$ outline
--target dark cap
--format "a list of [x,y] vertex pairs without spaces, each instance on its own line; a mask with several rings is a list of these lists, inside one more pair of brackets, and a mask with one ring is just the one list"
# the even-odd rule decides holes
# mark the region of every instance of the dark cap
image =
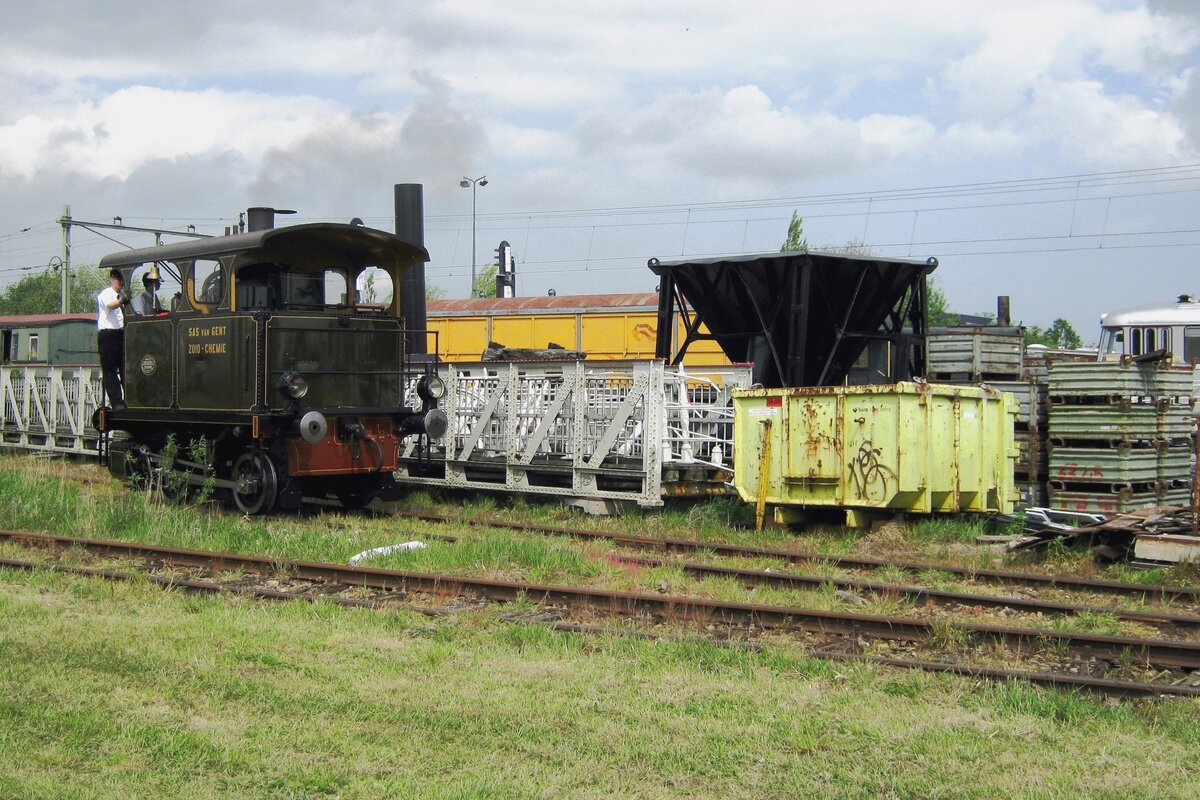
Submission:
[[121,272],[116,269],[111,270],[109,275],[110,279],[115,278],[123,281],[123,276]]

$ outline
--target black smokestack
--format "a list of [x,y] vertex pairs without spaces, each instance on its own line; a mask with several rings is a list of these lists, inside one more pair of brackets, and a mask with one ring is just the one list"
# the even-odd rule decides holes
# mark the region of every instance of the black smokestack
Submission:
[[261,230],[267,230],[275,227],[275,214],[295,214],[296,210],[286,209],[279,209],[268,207],[253,207],[247,209],[247,231],[250,232]]
[[[412,354],[423,354],[427,353],[425,283],[425,266],[423,261],[418,260],[406,269],[402,279],[400,313],[406,323],[408,351]],[[423,186],[419,184],[396,184],[394,188],[395,230],[397,236],[418,247],[424,248],[423,199]]]
[[252,232],[262,230],[270,229],[274,227],[275,208],[265,207],[253,207],[247,209],[247,223],[248,231]]

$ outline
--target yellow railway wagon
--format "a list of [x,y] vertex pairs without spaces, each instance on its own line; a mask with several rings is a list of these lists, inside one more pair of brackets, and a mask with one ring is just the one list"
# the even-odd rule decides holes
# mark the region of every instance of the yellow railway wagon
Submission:
[[[514,348],[544,348],[552,342],[566,348],[585,352],[590,360],[654,359],[658,319],[658,293],[639,293],[448,300],[432,300],[427,303],[427,328],[437,334],[438,356],[451,363],[478,361],[489,340]],[[727,365],[731,362],[714,340],[698,340],[690,346],[684,360],[684,364]],[[675,341],[682,341],[685,334],[683,322],[677,315]]]

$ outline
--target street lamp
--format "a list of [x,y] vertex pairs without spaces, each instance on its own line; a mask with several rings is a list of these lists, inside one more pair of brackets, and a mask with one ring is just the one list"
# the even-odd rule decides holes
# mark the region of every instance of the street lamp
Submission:
[[468,291],[468,298],[473,298],[476,278],[476,266],[477,262],[476,251],[476,200],[477,188],[488,185],[485,175],[473,179],[465,177],[460,181],[460,188],[470,187],[472,191],[472,239],[471,262],[471,279]]

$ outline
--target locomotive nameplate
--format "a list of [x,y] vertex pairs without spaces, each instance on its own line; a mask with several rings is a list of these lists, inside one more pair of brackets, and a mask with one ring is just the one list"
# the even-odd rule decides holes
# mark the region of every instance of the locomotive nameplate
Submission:
[[189,356],[212,355],[227,355],[229,351],[228,333],[229,325],[212,325],[202,326],[188,325],[185,330],[186,344],[185,354]]

